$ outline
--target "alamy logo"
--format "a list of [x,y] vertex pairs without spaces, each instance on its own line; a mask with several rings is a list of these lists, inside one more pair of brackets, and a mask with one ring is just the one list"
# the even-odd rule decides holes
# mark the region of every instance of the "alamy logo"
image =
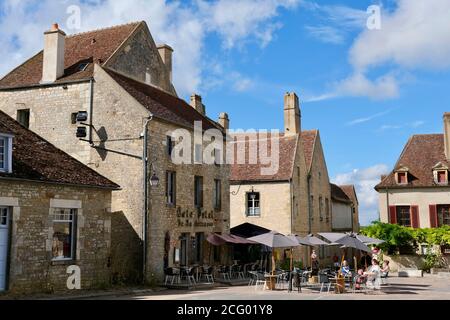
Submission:
[[381,7],[377,5],[372,5],[368,7],[367,12],[370,16],[368,17],[366,25],[369,30],[380,30],[381,28]]
[[170,146],[167,145],[167,141],[162,141],[169,150],[172,162],[177,165],[186,164],[207,164],[211,165],[216,164],[233,164],[242,165],[247,164],[261,166],[260,175],[273,175],[278,173],[280,160],[280,134],[278,130],[271,130],[270,133],[266,130],[227,130],[225,136],[222,131],[215,129],[203,130],[202,121],[196,121],[194,128],[194,136],[186,129],[177,129],[166,134],[170,137]]
[[70,290],[80,290],[81,288],[81,270],[79,266],[75,265],[72,265],[67,268],[66,273],[70,275],[67,280],[67,288]]

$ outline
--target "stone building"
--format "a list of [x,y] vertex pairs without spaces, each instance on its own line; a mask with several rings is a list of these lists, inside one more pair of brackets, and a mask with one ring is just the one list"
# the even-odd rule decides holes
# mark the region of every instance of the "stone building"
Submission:
[[[178,145],[177,133],[194,135],[195,122],[201,123],[200,134],[211,128],[222,139],[229,116],[222,114],[218,123],[208,118],[200,96],[193,94],[190,105],[178,97],[172,83],[172,50],[168,45],[156,46],[145,22],[139,22],[68,36],[55,25],[44,36],[45,49],[15,69],[0,81],[0,109],[5,112],[77,159],[120,185],[122,189],[112,195],[112,272],[116,281],[139,280],[144,269],[142,241],[146,240],[146,280],[151,281],[162,281],[164,267],[176,264],[187,264],[220,258],[220,254],[213,251],[203,239],[208,232],[229,232],[229,200],[228,185],[229,167],[224,164],[205,164],[201,157],[194,163],[190,160],[180,164],[174,163],[172,157]],[[184,156],[206,152],[210,146],[210,133],[186,147]],[[159,186],[150,186],[150,177],[159,179]],[[227,154],[218,147],[217,159],[223,158]],[[145,170],[148,179],[144,179],[144,150],[147,154]],[[77,115],[82,115],[83,123],[77,122]],[[86,137],[80,140],[75,133]],[[187,139],[180,144],[186,146]],[[145,139],[149,143],[144,147]],[[148,196],[144,196],[146,188]]]
[[381,181],[375,188],[379,194],[379,202],[380,218],[381,222],[396,224],[416,228],[432,228],[450,224],[450,187],[448,182],[450,157],[450,113],[444,113],[444,134],[413,135],[406,144],[392,172],[382,177]]
[[[245,151],[247,162],[243,163],[237,161],[232,165],[230,184],[231,195],[230,202],[231,226],[235,227],[245,223],[249,223],[285,234],[296,234],[302,236],[312,233],[325,232],[331,231],[331,194],[327,168],[318,130],[306,131],[301,131],[301,114],[299,100],[295,93],[287,93],[284,99],[284,131],[279,137],[259,135],[253,137],[250,133],[234,135],[235,154],[239,154],[239,144],[245,145]],[[269,165],[262,160],[255,163],[248,161],[250,152],[258,154],[272,154],[278,162],[279,170],[271,174],[264,174],[262,170]],[[329,250],[322,249],[320,253],[322,259],[329,257]],[[297,258],[307,259],[305,250],[301,249]],[[278,142],[278,148],[274,142]]]
[[80,267],[81,288],[85,289],[103,286],[110,282],[111,202],[112,192],[120,187],[55,147],[37,135],[22,126],[0,110],[0,291],[8,290],[13,293],[48,292],[67,289],[67,267],[73,265]]
[[332,220],[332,230],[335,232],[359,232],[358,203],[355,189],[353,185],[347,185],[339,186],[331,183],[331,190],[332,208],[331,212]]

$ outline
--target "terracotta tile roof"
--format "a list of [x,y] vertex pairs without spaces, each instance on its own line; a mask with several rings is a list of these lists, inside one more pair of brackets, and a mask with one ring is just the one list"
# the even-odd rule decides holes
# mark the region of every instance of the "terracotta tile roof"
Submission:
[[[270,165],[262,164],[258,158],[257,164],[249,164],[249,159],[250,141],[245,134],[236,134],[232,136],[237,140],[242,142],[245,138],[245,164],[237,164],[237,142],[233,142],[235,150],[234,154],[235,156],[234,164],[231,165],[231,176],[230,180],[236,182],[243,181],[282,181],[291,179],[294,165],[298,142],[298,135],[283,136],[285,135],[280,133],[279,146],[279,168],[278,172],[272,175],[262,175],[261,168],[270,167]],[[269,140],[267,144],[268,149],[267,154],[271,156],[272,144]],[[253,141],[264,138],[258,135]],[[259,143],[256,151],[259,153]],[[268,134],[268,138],[270,139],[270,134]]]
[[[421,187],[432,187],[438,185],[434,182],[433,169],[440,161],[444,165],[449,166],[444,150],[444,134],[428,134],[426,135],[415,135],[410,138],[403,151],[392,172],[383,179],[381,183],[374,188],[378,190],[388,187],[402,188]],[[403,167],[407,167],[410,178],[407,185],[398,185],[395,180],[395,171]]]
[[[145,22],[136,22],[128,24],[67,36],[65,43],[65,72],[64,76],[57,80],[57,83],[88,79],[92,78],[94,67],[93,63],[104,64],[120,46],[132,33],[139,24]],[[0,80],[0,89],[38,85],[42,78],[43,51],[40,52],[12,71]],[[80,70],[80,65],[84,63],[89,63],[88,67],[84,71]]]
[[303,149],[308,170],[309,171],[311,167],[314,150],[315,143],[318,135],[318,130],[310,130],[308,131],[302,131],[302,139]]
[[129,78],[109,69],[104,68],[106,72],[123,88],[140,103],[150,111],[157,118],[176,123],[189,127],[194,127],[194,121],[202,121],[203,130],[210,129],[217,129],[222,130],[224,129],[208,118],[197,111],[183,100],[152,86],[146,84]]
[[66,184],[82,186],[98,187],[118,190],[119,186],[78,161],[62,151],[36,134],[22,126],[12,118],[0,110],[0,133],[9,133],[13,135],[13,162],[12,173],[0,173],[0,178],[10,178],[32,180],[43,182]]
[[343,189],[339,186],[335,184],[331,183],[330,182],[331,190],[331,196],[333,200],[349,203],[353,202],[352,201],[347,195]]
[[340,185],[339,187],[343,190],[348,197],[353,203],[358,204],[358,201],[356,191],[354,185]]

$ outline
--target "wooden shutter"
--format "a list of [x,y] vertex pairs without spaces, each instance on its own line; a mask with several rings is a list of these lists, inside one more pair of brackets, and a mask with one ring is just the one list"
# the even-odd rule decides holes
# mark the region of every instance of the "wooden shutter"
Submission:
[[389,209],[389,223],[393,224],[397,224],[396,210],[396,206],[390,206]]
[[419,228],[419,207],[417,206],[411,206],[411,224],[412,228]]
[[437,205],[429,205],[430,224],[430,227],[433,228],[437,228],[438,226]]

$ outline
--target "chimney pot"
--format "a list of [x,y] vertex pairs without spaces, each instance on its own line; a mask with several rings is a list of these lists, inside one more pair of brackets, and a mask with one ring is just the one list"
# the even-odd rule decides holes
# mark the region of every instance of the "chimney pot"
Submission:
[[192,107],[200,113],[204,115],[206,114],[205,109],[205,107],[202,102],[202,98],[201,96],[197,94],[193,94],[192,96],[191,94],[190,103],[191,107]]
[[286,93],[284,99],[284,120],[285,134],[288,135],[301,134],[301,115],[298,96],[293,92],[291,93]]
[[164,45],[159,45],[157,48],[160,55],[164,64],[166,67],[169,74],[169,80],[171,84],[173,80],[172,70],[173,68],[172,64],[173,54],[174,50],[168,45],[166,44],[162,44]]
[[444,125],[444,137],[445,151],[445,155],[447,160],[450,160],[450,114],[449,112],[445,112],[443,117]]
[[229,128],[229,118],[228,114],[223,112],[219,115],[219,119],[218,123],[226,130],[230,129]]
[[51,28],[51,30],[44,32],[44,54],[43,63],[42,78],[41,83],[52,83],[64,75],[64,71],[65,63],[64,59],[65,57],[65,38],[66,34],[61,30],[59,28],[58,24],[54,23]]

